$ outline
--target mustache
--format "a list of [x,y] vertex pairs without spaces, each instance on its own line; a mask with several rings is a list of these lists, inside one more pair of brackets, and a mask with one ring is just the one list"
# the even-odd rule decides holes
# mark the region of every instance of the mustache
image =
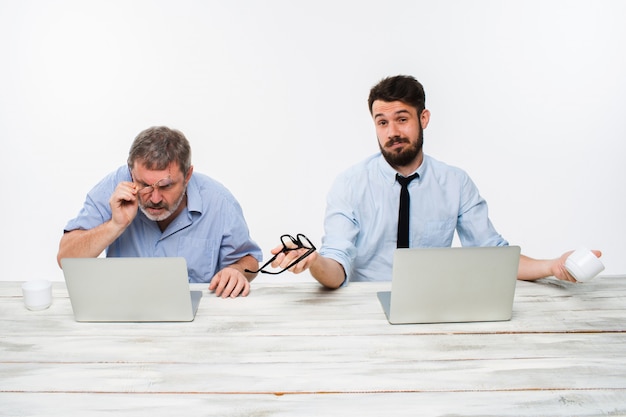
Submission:
[[162,202],[156,203],[148,202],[144,204],[145,209],[146,208],[157,209],[167,208],[167,206]]
[[385,144],[386,147],[390,147],[398,143],[410,143],[409,139],[404,137],[396,136],[394,137],[390,138]]

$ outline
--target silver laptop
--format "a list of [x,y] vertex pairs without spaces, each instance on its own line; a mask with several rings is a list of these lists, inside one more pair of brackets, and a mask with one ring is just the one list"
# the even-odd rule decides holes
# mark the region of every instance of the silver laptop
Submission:
[[511,320],[520,253],[519,246],[502,246],[503,247],[424,248],[396,249],[394,254],[391,292],[379,292],[378,296],[389,322],[393,324],[492,321]]
[[166,322],[193,321],[202,295],[202,291],[190,291],[186,262],[184,258],[172,257],[159,258],[67,258],[61,260],[62,268],[76,322]]

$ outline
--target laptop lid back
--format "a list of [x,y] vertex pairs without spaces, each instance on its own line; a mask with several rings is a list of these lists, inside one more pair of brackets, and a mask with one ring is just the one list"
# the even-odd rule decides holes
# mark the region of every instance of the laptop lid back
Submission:
[[162,257],[160,258],[67,258],[61,260],[62,267],[72,307],[76,321],[111,322],[149,322],[190,321],[194,319],[202,292],[198,291],[190,291],[185,258]]
[[511,320],[511,316],[519,262],[520,249],[517,245],[498,247],[427,248],[397,249],[394,254],[391,295],[378,296],[383,304],[388,297],[388,319],[391,324],[414,323],[462,322]]

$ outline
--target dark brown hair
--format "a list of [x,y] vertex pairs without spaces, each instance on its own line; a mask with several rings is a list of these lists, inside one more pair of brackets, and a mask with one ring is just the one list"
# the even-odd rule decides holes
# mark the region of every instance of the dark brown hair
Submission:
[[371,89],[368,100],[369,110],[372,114],[373,101],[379,100],[387,102],[400,101],[415,108],[419,116],[425,108],[425,94],[423,86],[413,76],[397,75],[399,76],[388,77],[383,79]]

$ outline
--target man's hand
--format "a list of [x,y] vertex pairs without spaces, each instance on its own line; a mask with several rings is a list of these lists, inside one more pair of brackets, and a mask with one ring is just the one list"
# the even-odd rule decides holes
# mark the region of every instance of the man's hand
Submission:
[[[569,273],[565,267],[565,263],[569,255],[574,251],[569,251],[562,254],[560,258],[555,259],[551,267],[552,275],[560,280],[574,282],[578,281]],[[597,250],[591,250],[598,258],[602,255],[601,251]]]
[[120,182],[114,191],[109,201],[112,212],[112,222],[118,227],[122,229],[126,229],[137,215],[138,203],[137,189],[135,184],[131,182]]
[[[308,251],[306,248],[291,250],[287,252],[279,253],[285,248],[281,245],[270,250],[273,255],[278,254],[277,258],[271,263],[271,267],[283,269]],[[308,256],[290,268],[289,271],[295,274],[298,274],[308,269],[313,264],[317,261],[318,254],[316,250]]]
[[239,295],[244,297],[248,295],[250,291],[250,284],[248,280],[241,271],[234,267],[229,266],[218,272],[212,279],[209,286],[209,291],[214,291],[216,295],[225,298],[235,298]]
[[57,254],[57,262],[61,267],[61,259],[68,257],[97,257],[123,233],[137,215],[138,207],[138,203],[137,192],[135,184],[131,182],[120,182],[109,199],[112,215],[111,219],[99,225],[88,230],[77,229],[64,233],[59,244],[59,250]]

